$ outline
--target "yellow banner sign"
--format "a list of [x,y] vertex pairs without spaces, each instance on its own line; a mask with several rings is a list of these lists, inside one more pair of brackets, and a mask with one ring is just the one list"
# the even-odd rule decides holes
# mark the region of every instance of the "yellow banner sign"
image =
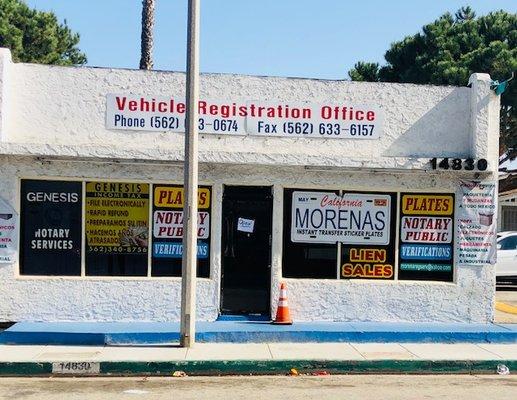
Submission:
[[[182,186],[154,186],[154,207],[173,208],[180,209],[184,207],[184,191]],[[198,188],[198,209],[206,209],[210,208],[210,189],[206,188]]]
[[86,204],[85,208],[86,218],[86,236],[88,247],[88,251],[108,253],[142,253],[147,252],[148,241],[149,207],[149,184],[131,183],[89,182],[86,185]]
[[341,278],[379,278],[388,279],[393,277],[393,265],[385,263],[387,257],[385,249],[357,248],[350,248],[349,253],[350,262],[344,263],[341,268]]
[[376,264],[370,263],[366,264],[360,263],[344,263],[341,268],[341,278],[375,278],[388,279],[393,277],[394,267],[390,264]]
[[432,195],[428,194],[424,195],[410,195],[402,195],[402,213],[408,215],[453,215],[453,205],[454,203],[452,195]]

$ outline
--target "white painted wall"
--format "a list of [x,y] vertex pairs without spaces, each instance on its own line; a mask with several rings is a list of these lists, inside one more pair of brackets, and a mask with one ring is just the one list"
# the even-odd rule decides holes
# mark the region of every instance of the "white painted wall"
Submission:
[[[385,134],[379,141],[339,140],[324,140],[296,139],[296,147],[291,139],[205,135],[200,143],[200,151],[215,151],[237,149],[241,152],[272,154],[304,154],[334,156],[353,154],[355,158],[370,159],[374,157],[430,157],[438,153],[450,156],[466,156],[469,152],[470,137],[469,130],[470,90],[466,88],[298,79],[256,77],[232,75],[208,74],[201,78],[201,96],[207,98],[241,100],[259,99],[264,101],[317,102],[364,104],[381,104],[385,113]],[[105,145],[116,144],[120,148],[139,150],[159,146],[164,149],[183,149],[183,134],[173,133],[110,131],[104,129],[106,93],[127,93],[184,97],[184,74],[96,68],[51,67],[31,64],[12,64],[7,85],[11,95],[7,119],[16,122],[1,134],[6,142],[75,145]]]
[[[214,185],[211,254],[211,278],[198,280],[198,319],[215,320],[219,309],[221,208],[222,184],[274,185],[273,255],[272,266],[272,298],[276,304],[281,273],[282,192],[284,187],[294,187],[392,191],[456,191],[461,177],[473,177],[467,174],[425,172],[428,157],[481,157],[490,159],[490,172],[483,177],[490,179],[497,164],[497,127],[498,98],[490,92],[487,76],[474,76],[472,88],[445,87],[222,75],[203,75],[201,88],[205,98],[251,99],[300,102],[344,102],[381,105],[385,114],[385,134],[379,141],[289,139],[204,135],[200,142],[200,183]],[[156,164],[156,161],[182,161],[183,134],[171,133],[107,131],[104,127],[106,93],[124,93],[183,96],[184,74],[89,68],[54,67],[11,63],[7,51],[0,54],[0,194],[19,209],[18,179],[26,177],[60,177],[88,179],[112,179],[182,183],[181,167]],[[485,322],[493,319],[494,273],[492,267],[457,267],[455,283],[287,279],[291,311],[295,320],[392,321],[444,321]],[[85,320],[103,321],[124,320],[158,321],[179,320],[180,279],[175,278],[39,278],[17,276],[18,265],[0,265],[0,320],[72,321]],[[332,170],[306,170],[304,166],[336,168]],[[121,163],[108,163],[115,159]]]

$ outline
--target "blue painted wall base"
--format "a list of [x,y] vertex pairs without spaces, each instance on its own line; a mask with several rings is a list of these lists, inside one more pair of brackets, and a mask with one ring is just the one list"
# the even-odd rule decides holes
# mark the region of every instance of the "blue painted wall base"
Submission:
[[[284,326],[273,325],[265,321],[239,321],[197,322],[196,340],[200,342],[221,342],[244,343],[275,342],[384,342],[405,343],[409,342],[424,343],[517,343],[517,324],[459,324],[423,323],[376,323],[360,322],[356,323],[324,322],[302,322]],[[5,344],[46,345],[144,345],[177,343],[179,339],[179,323],[139,322],[114,322],[110,323],[82,322],[75,323],[69,322],[42,323],[34,322],[21,322],[0,333],[0,343]]]

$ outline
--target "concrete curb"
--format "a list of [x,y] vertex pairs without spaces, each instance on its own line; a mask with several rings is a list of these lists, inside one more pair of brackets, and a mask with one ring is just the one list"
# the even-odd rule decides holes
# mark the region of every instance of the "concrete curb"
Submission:
[[0,376],[22,377],[37,376],[171,376],[174,371],[183,371],[190,376],[245,375],[287,375],[291,368],[295,368],[300,374],[310,374],[322,371],[332,374],[496,374],[498,364],[505,364],[511,371],[517,369],[517,360],[408,360],[286,360],[233,360],[229,361],[219,360],[210,360],[206,361],[181,361],[147,362],[143,361],[129,362],[100,362],[100,373],[95,375],[87,374],[52,374],[52,362],[0,362]]

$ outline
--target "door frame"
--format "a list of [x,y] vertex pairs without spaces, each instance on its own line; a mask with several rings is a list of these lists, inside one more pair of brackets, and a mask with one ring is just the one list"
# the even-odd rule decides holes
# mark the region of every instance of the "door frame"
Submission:
[[267,188],[269,190],[270,202],[270,224],[271,228],[269,233],[268,256],[268,293],[267,298],[268,306],[264,314],[259,315],[271,317],[272,308],[272,294],[273,272],[272,264],[273,258],[273,242],[274,220],[274,185],[233,184],[222,184],[221,186],[221,209],[220,220],[219,222],[221,227],[220,236],[220,247],[219,251],[220,255],[220,277],[219,300],[219,304],[218,315],[256,315],[252,312],[237,312],[239,311],[227,312],[223,312],[224,286],[224,243],[223,238],[224,222],[223,218],[225,214],[224,207],[224,201],[225,191],[227,187]]

